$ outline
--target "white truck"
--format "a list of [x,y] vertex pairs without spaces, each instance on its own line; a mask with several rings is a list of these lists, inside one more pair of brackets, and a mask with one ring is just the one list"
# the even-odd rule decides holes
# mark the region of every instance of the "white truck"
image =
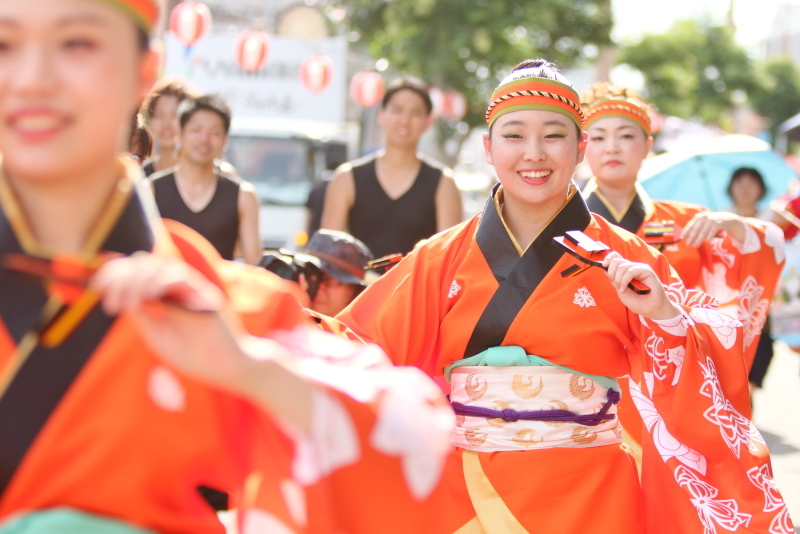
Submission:
[[[328,168],[356,156],[359,126],[345,121],[347,40],[340,38],[309,40],[272,37],[268,63],[260,72],[248,74],[237,65],[234,58],[235,35],[211,35],[188,50],[167,32],[165,39],[165,74],[190,80],[202,93],[217,93],[224,97],[234,113],[226,156],[245,180],[254,184],[261,199],[260,229],[263,245],[268,248],[286,247],[295,249],[305,243],[306,216],[305,203],[313,184],[325,177]],[[327,89],[317,93],[308,91],[300,81],[300,66],[305,57],[322,53],[329,57],[333,68]]]

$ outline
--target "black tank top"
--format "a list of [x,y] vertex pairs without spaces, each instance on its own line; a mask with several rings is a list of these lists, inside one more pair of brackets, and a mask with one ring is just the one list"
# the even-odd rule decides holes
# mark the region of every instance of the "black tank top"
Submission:
[[437,232],[435,196],[443,170],[423,160],[420,170],[411,187],[403,195],[396,199],[390,198],[379,183],[375,169],[375,157],[361,164],[352,167],[355,186],[355,201],[349,213],[348,226],[351,234],[366,244],[376,258],[395,253],[408,254],[417,242],[430,237]]
[[232,260],[239,231],[239,212],[238,208],[239,182],[225,175],[217,175],[217,187],[211,200],[205,208],[198,212],[192,211],[185,203],[176,186],[174,171],[153,175],[152,183],[158,210],[163,218],[175,220],[195,230],[208,240],[217,250],[224,259]]

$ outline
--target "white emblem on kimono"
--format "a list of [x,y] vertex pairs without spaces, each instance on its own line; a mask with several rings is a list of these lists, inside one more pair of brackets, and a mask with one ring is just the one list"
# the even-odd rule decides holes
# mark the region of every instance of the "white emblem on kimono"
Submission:
[[773,480],[769,464],[765,464],[758,467],[754,467],[747,472],[748,477],[751,482],[764,493],[764,498],[765,502],[763,512],[770,512],[778,510],[785,507],[781,494]]
[[629,383],[631,397],[648,431],[652,436],[655,447],[665,462],[670,458],[674,458],[683,464],[697,471],[702,474],[706,474],[707,460],[703,455],[681,443],[670,433],[652,401],[644,395],[636,383],[632,379]]
[[748,224],[744,224],[745,232],[745,240],[742,244],[735,240],[731,239],[733,246],[743,255],[750,254],[761,250],[761,243],[758,234],[754,228]]
[[457,282],[456,280],[453,280],[449,290],[448,297],[449,298],[451,299],[455,297],[462,288],[461,287]]
[[777,264],[783,263],[786,257],[785,246],[785,240],[783,231],[775,225],[768,222],[765,226],[765,236],[764,240],[765,244],[774,249],[775,259]]
[[744,347],[745,349],[751,345],[755,338],[761,331],[766,320],[769,309],[769,300],[760,298],[764,292],[764,287],[759,285],[753,276],[748,276],[743,283],[739,299],[739,319],[742,323],[744,327]]
[[151,399],[155,404],[164,410],[170,412],[177,412],[181,411],[185,408],[186,394],[178,378],[167,368],[160,366],[153,369],[148,378],[147,385],[148,392]]
[[596,306],[595,300],[586,287],[581,287],[583,288],[578,289],[574,297],[573,303],[583,308],[584,307],[588,308],[589,307]]
[[401,457],[404,478],[412,496],[419,500],[426,498],[435,488],[441,476],[450,447],[449,431],[453,430],[453,415],[449,406],[436,402],[441,396],[440,390],[418,369],[409,367],[401,369],[395,368],[392,373],[386,373],[386,389],[381,398],[378,413],[378,421],[370,437],[370,442],[375,449],[388,455]]
[[276,534],[295,534],[293,530],[278,518],[272,514],[263,510],[252,508],[246,510],[241,530],[242,534],[261,534],[265,533]]
[[704,527],[704,534],[717,534],[717,525],[728,531],[736,531],[741,526],[748,526],[752,517],[750,514],[740,513],[738,509],[738,504],[735,499],[715,500],[719,492],[717,488],[701,480],[692,472],[682,466],[678,466],[674,472],[676,481],[691,495],[691,501],[697,510],[700,520]]
[[717,375],[715,366],[711,358],[707,356],[705,365],[699,362],[704,378],[704,382],[699,392],[704,396],[711,398],[713,404],[704,413],[704,417],[709,421],[719,426],[722,438],[736,457],[740,459],[740,449],[742,445],[754,452],[759,451],[757,443],[766,445],[763,439],[750,420],[740,414],[732,405],[729,400],[725,397]]
[[725,349],[729,349],[735,344],[737,337],[737,329],[741,324],[737,320],[716,311],[707,309],[695,308],[690,313],[690,317],[697,323],[708,325]]
[[703,282],[703,287],[706,292],[713,296],[721,303],[729,303],[735,301],[739,294],[737,290],[732,288],[727,285],[727,269],[725,265],[721,263],[714,263],[710,271],[704,267],[701,268],[701,275]]
[[645,344],[645,348],[648,355],[652,358],[654,375],[660,380],[665,380],[668,376],[670,367],[674,367],[674,375],[671,384],[676,385],[680,377],[681,372],[685,356],[685,348],[681,346],[673,348],[664,348],[665,343],[663,338],[651,333]]
[[708,241],[709,246],[713,255],[719,257],[722,262],[730,269],[734,266],[736,259],[735,255],[728,252],[723,245],[724,240],[715,238]]
[[297,440],[292,465],[292,474],[294,479],[301,484],[307,486],[311,485],[338,469],[354,463],[358,460],[361,454],[357,431],[351,417],[342,403],[333,396],[316,389],[313,393],[311,436]]
[[770,524],[769,534],[795,534],[796,532],[793,526],[790,518],[788,509],[784,506],[782,510],[774,517]]

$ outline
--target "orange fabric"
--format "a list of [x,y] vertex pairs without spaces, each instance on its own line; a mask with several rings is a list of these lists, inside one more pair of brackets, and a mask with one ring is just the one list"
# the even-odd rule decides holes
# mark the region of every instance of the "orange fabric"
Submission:
[[[200,498],[195,488],[205,485],[236,493],[250,466],[253,422],[258,412],[239,398],[212,389],[163,365],[143,342],[130,320],[122,316],[111,328],[36,439],[0,501],[0,521],[14,514],[56,506],[68,506],[166,532],[223,532],[215,514]],[[257,279],[245,273],[234,274],[237,265],[222,265],[220,280],[226,287],[232,303],[254,334],[263,335],[276,328],[289,328],[303,321],[302,311],[293,297],[282,289],[282,281],[265,275]],[[156,377],[163,382],[164,378],[179,391],[175,412],[160,407]],[[0,368],[10,359],[14,345],[4,326],[0,335]],[[191,233],[175,240],[184,256],[193,256]],[[251,304],[256,297],[261,299],[260,311]],[[203,248],[203,242],[194,241],[194,245]]]
[[[583,122],[583,115],[579,104],[580,98],[575,90],[558,82],[544,78],[527,77],[519,80],[512,81],[497,88],[492,95],[492,101],[486,113],[487,124],[491,127],[499,113],[510,108],[529,105],[551,107],[566,111],[580,127]],[[552,94],[569,101],[572,105],[566,103],[558,99],[547,96],[521,95],[513,94],[520,91],[534,91]],[[499,100],[508,95],[509,99]]]
[[142,27],[144,30],[149,31],[155,26],[159,16],[159,9],[156,0],[105,0],[116,5],[117,5],[134,18],[138,25]]
[[[697,248],[690,247],[683,241],[670,245],[666,245],[662,251],[687,287],[700,290],[716,298],[719,302],[719,310],[743,322],[745,327],[744,354],[748,370],[752,364],[760,335],[784,262],[784,254],[776,251],[776,246],[783,247],[777,234],[772,242],[767,234],[770,224],[753,218],[744,219],[758,239],[759,251],[744,253],[729,235],[704,244]],[[696,214],[710,211],[701,206],[681,202],[653,200],[655,211],[645,224],[673,220],[678,227],[684,228]],[[636,234],[644,237],[644,226]]]
[[[690,308],[707,302],[706,296],[687,292],[665,259],[641,240],[595,216],[584,233],[618,251],[626,258],[651,264],[685,314],[697,314],[698,320],[683,319],[685,336],[633,314],[622,305],[601,269],[589,269],[574,277],[562,278],[560,273],[575,262],[564,254],[521,308],[501,344],[522,346],[527,352],[585,373],[609,376],[631,375],[636,384],[641,383],[640,408],[667,425],[672,439],[695,451],[703,461],[694,462],[690,453],[670,456],[650,442],[645,444],[645,468],[640,493],[636,499],[636,471],[629,456],[618,446],[575,449],[479,453],[487,476],[513,514],[530,533],[585,533],[589,524],[593,532],[704,534],[704,521],[725,521],[714,514],[724,509],[748,525],[739,532],[767,533],[772,521],[788,521],[788,514],[776,490],[775,506],[764,512],[765,493],[749,477],[758,470],[768,476],[768,452],[748,420],[749,407],[741,403],[747,391],[746,373],[739,344],[726,348],[722,342],[743,331],[718,313]],[[444,366],[463,357],[468,338],[498,284],[476,242],[480,215],[430,240],[364,292],[338,317],[359,335],[380,344],[397,365],[415,365],[434,377],[442,376]],[[453,503],[438,512],[461,526],[470,520],[470,500],[464,501],[463,492],[453,491]],[[593,304],[575,302],[582,288],[591,295]],[[446,482],[452,488],[462,487],[461,473]],[[662,349],[683,357],[673,361],[665,359]],[[663,425],[651,428],[664,444]],[[624,504],[611,502],[616,494],[629,496]],[[643,519],[633,502],[640,499],[646,513]],[[726,388],[712,398],[712,391],[721,381]],[[737,436],[732,445],[726,442],[727,431]]]
[[648,137],[651,133],[650,118],[646,111],[631,102],[625,100],[615,99],[609,99],[600,101],[584,107],[584,111],[586,119],[585,124],[587,129],[593,123],[605,117],[612,116],[621,116],[633,121],[641,127]]

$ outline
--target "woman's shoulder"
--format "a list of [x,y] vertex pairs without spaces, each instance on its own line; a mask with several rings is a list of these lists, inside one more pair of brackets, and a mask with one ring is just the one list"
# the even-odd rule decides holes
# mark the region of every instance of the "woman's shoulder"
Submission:
[[701,205],[679,201],[663,200],[653,201],[655,212],[654,216],[663,220],[667,217],[679,224],[684,224],[697,214],[710,211],[709,209]]

